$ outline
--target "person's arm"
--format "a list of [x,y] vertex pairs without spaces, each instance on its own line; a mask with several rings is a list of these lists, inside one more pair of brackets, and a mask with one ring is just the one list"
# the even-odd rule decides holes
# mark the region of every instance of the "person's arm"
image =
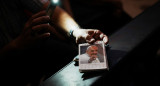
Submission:
[[52,16],[51,17],[52,23],[58,27],[62,30],[67,33],[68,32],[71,30],[75,30],[81,28],[79,26],[75,21],[68,13],[58,6],[57,5]]
[[[65,10],[58,6],[56,6],[54,10],[52,15],[50,16],[52,25],[54,26],[57,32],[62,32],[62,35],[65,36],[72,37],[72,35],[74,39],[75,37],[75,41],[77,44],[86,42],[89,43],[93,43],[100,40],[103,40],[106,45],[108,42],[108,37],[103,33],[99,30],[95,29],[82,29],[73,18],[73,17],[70,16]],[[49,2],[45,4],[43,8],[45,10],[46,10],[48,6],[51,3]],[[50,2],[53,3],[55,2]],[[56,33],[55,35],[57,35]]]
[[99,30],[95,29],[82,29],[70,15],[61,8],[58,6],[57,6],[54,11],[53,15],[51,16],[51,20],[53,24],[57,27],[64,33],[68,36],[73,35],[75,38],[76,39],[75,42],[79,44],[80,43],[88,42],[89,43],[93,43],[100,40],[103,40],[106,45],[108,42],[108,37],[103,33]]

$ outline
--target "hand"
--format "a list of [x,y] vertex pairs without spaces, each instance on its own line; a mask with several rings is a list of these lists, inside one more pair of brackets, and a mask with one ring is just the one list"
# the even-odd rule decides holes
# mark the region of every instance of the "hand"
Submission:
[[91,58],[87,61],[90,63],[95,60],[96,60],[97,56],[95,57],[89,57]]
[[14,40],[13,41],[13,42],[16,47],[17,48],[21,48],[23,49],[31,46],[35,44],[41,40],[42,40],[50,36],[51,33],[58,37],[59,37],[58,31],[57,33],[55,29],[55,28],[49,24],[50,20],[50,17],[46,15],[46,12],[45,11],[41,11],[37,13],[32,16],[26,23],[22,32],[19,37],[18,37]]
[[103,41],[106,45],[108,42],[108,37],[103,33],[99,30],[93,29],[75,29],[73,33],[73,35],[76,39],[76,42],[77,44],[84,43],[86,42],[91,44],[98,41]]

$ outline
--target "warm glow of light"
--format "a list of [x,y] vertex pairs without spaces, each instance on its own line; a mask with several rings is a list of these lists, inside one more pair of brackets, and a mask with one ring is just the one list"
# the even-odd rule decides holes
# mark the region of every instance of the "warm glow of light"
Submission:
[[58,0],[51,0],[55,3],[58,3],[60,1]]

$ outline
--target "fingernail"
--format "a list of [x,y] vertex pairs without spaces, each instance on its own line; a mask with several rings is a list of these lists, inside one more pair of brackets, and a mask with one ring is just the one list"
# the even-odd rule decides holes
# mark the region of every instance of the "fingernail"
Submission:
[[108,43],[106,42],[108,41],[106,37],[103,38],[104,43]]
[[96,39],[92,38],[91,37],[90,41],[94,41]]
[[103,37],[103,34],[100,34],[100,39],[104,38]]
[[46,32],[47,36],[51,36],[50,35],[49,31],[47,34]]
[[89,42],[90,43],[94,43],[95,41],[94,37],[93,39],[92,37]]

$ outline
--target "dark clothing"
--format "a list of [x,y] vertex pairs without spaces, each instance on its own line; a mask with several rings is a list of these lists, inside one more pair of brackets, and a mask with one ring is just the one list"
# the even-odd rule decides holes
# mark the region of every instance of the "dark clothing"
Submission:
[[28,16],[26,12],[30,12],[35,13],[41,10],[39,9],[42,7],[42,3],[38,2],[38,0],[0,0],[0,5],[1,3],[0,8],[0,48],[1,48],[15,38],[19,35],[22,30],[24,26],[24,25],[28,19],[29,15]]
[[[7,86],[11,85],[22,86],[27,83],[30,82],[37,84],[39,80],[39,78],[43,76],[43,75],[47,75],[47,77],[56,72],[65,65],[72,60],[75,54],[76,56],[77,51],[72,50],[72,49],[69,44],[65,44],[59,41],[54,40],[53,38],[49,38],[40,42],[35,46],[30,48],[30,49],[22,51],[17,51],[9,53],[6,57],[0,57],[1,59],[1,79],[4,85]],[[1,48],[17,37],[21,32],[26,22],[31,15],[40,11],[42,6],[42,2],[46,1],[48,0],[0,0],[0,48]]]
[[110,35],[115,32],[115,31],[119,29],[130,21],[131,21],[131,17],[124,12],[123,10],[113,3],[112,2],[100,3],[100,1],[98,0],[70,0],[71,6],[71,10],[72,8],[74,18],[82,28],[89,28],[98,29],[102,31],[104,33],[109,36]]

